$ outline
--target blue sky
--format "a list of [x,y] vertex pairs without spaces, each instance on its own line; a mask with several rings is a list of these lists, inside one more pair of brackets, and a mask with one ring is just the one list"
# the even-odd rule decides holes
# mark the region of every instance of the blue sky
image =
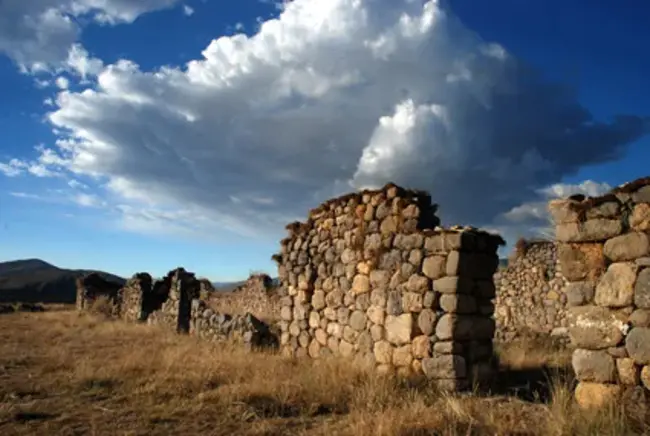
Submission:
[[[641,0],[630,0],[623,9],[612,2],[495,0],[490,2],[451,0],[448,7],[425,1],[365,0],[356,9],[350,0],[297,0],[284,9],[270,1],[242,0],[237,2],[148,0],[135,6],[129,0],[109,0],[103,10],[62,7],[50,11],[45,0],[0,5],[0,38],[0,233],[0,260],[37,257],[63,267],[101,269],[126,276],[142,270],[158,275],[180,265],[219,282],[244,278],[252,269],[275,273],[270,257],[278,248],[285,222],[306,217],[307,210],[326,198],[359,187],[380,185],[390,180],[430,190],[440,204],[444,222],[473,224],[500,231],[509,240],[536,231],[544,222],[543,204],[551,197],[580,191],[595,194],[648,173],[650,142],[642,117],[650,117],[650,57],[644,56],[650,36],[650,5]],[[585,118],[585,112],[604,124],[597,128]],[[35,30],[25,24],[47,19]],[[615,121],[620,114],[641,118]]]

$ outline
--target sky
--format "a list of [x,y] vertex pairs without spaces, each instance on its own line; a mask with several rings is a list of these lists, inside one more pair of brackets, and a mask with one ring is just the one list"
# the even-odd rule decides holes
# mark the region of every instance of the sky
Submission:
[[502,234],[511,248],[517,238],[542,236],[548,228],[547,200],[576,193],[599,195],[617,185],[650,174],[650,108],[649,3],[644,0],[627,0],[625,9],[610,1],[445,0],[240,0],[234,3],[214,0],[4,0],[0,10],[0,261],[37,257],[62,267],[98,269],[127,276],[143,270],[159,276],[180,265],[214,281],[243,280],[251,271],[277,272],[270,256],[277,251],[287,223],[306,219],[307,211],[330,197],[391,182],[430,191],[444,225],[469,224]]

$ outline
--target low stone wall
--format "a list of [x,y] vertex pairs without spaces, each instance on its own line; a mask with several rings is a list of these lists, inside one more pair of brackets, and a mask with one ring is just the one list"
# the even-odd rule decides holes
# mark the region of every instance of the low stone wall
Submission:
[[572,197],[566,200],[550,202],[549,209],[556,224],[556,236],[559,243],[558,252],[563,274],[570,282],[566,289],[567,297],[572,305],[569,311],[569,331],[572,343],[577,347],[573,355],[572,364],[579,382],[575,391],[576,401],[583,407],[599,406],[611,401],[633,404],[648,404],[650,389],[650,177],[621,186],[604,196],[596,198]]
[[211,293],[208,302],[209,306],[217,312],[243,315],[249,313],[260,319],[271,321],[275,321],[279,320],[280,314],[280,300],[284,291],[282,287],[275,287],[270,276],[263,274],[256,274],[250,276],[245,283],[230,292],[223,292],[215,291]]
[[568,324],[566,314],[567,296],[564,291],[567,281],[563,275],[557,255],[557,244],[551,241],[525,241],[521,240],[515,253],[507,267],[495,274],[494,279],[496,287],[495,314],[497,328],[495,338],[500,341],[507,342],[525,336],[533,336],[552,337],[562,343],[568,343]]
[[192,305],[192,314],[190,328],[190,334],[198,336],[202,338],[214,341],[226,341],[239,343],[250,349],[252,348],[273,347],[277,346],[277,336],[273,334],[268,325],[249,313],[242,315],[237,314],[233,315],[216,312],[204,301],[200,300],[193,300]]
[[281,253],[273,257],[279,264],[279,277],[288,294],[282,301],[280,328],[282,351],[287,355],[319,357],[331,354],[354,358],[375,366],[382,372],[394,372],[406,376],[423,374],[444,390],[463,389],[474,383],[488,383],[492,373],[492,341],[495,327],[493,318],[495,287],[492,279],[498,265],[497,248],[503,241],[500,237],[469,228],[440,229],[434,213],[436,209],[427,193],[407,190],[390,184],[380,190],[357,193],[331,200],[311,212],[308,221],[287,226],[290,236],[281,242]]

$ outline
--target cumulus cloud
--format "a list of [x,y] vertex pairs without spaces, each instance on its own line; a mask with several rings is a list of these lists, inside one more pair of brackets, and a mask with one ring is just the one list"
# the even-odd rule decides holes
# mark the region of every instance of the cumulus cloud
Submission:
[[189,16],[193,15],[194,13],[194,9],[191,7],[187,5],[183,5],[183,11],[184,15]]
[[144,71],[127,59],[97,69],[96,84],[81,92],[61,91],[48,118],[61,137],[55,146],[40,151],[56,165],[74,175],[102,181],[105,195],[114,205],[129,204],[120,210],[136,228],[153,220],[211,229],[226,228],[240,232],[276,230],[289,219],[305,217],[306,211],[328,197],[357,188],[381,186],[389,181],[430,191],[445,223],[492,225],[511,209],[544,195],[538,192],[585,166],[618,158],[627,145],[648,132],[648,119],[625,114],[608,121],[595,120],[578,102],[575,91],[544,79],[541,74],[494,42],[487,42],[468,29],[438,0],[296,0],[286,3],[278,17],[262,23],[258,33],[249,37],[242,34],[214,39],[197,58],[183,67]]
[[66,60],[70,49],[78,38],[81,31],[80,23],[84,21],[93,21],[100,24],[132,23],[137,17],[145,13],[173,6],[179,0],[6,0],[2,0],[0,4],[0,53],[4,53],[14,60],[24,71],[36,72],[49,70]]

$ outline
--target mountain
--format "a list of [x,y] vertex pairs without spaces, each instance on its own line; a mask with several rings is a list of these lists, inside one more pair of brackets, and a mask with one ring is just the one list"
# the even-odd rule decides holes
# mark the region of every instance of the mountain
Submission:
[[24,259],[6,262],[0,262],[0,302],[26,302],[33,303],[37,302],[50,303],[74,303],[76,299],[76,279],[92,272],[100,274],[104,279],[124,284],[126,279],[106,272],[91,270],[74,270],[61,268],[39,259]]

